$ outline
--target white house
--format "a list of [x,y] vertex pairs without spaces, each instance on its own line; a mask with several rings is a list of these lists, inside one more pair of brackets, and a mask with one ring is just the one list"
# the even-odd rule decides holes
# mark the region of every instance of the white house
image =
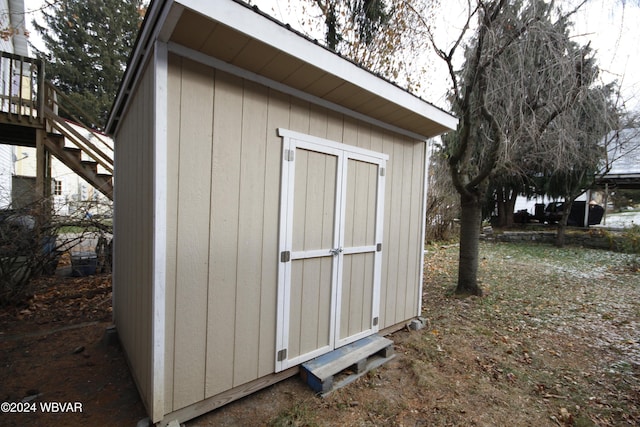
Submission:
[[[0,0],[0,30],[5,31],[0,39],[0,52],[28,56],[28,47],[25,28],[24,0]],[[11,203],[12,179],[14,172],[14,148],[9,145],[10,141],[3,141],[0,134],[0,209],[8,207]],[[9,58],[0,58],[0,111],[6,111],[9,107],[9,102],[5,96],[9,93],[9,88],[16,83],[8,65]]]
[[[56,215],[72,215],[78,210],[86,211],[92,214],[110,214],[112,209],[112,203],[109,199],[57,158],[51,156],[51,192],[53,199],[53,210]],[[14,180],[20,180],[35,183],[36,171],[36,148],[16,146],[13,149],[14,166],[13,170]],[[68,125],[85,138],[89,140],[105,153],[112,152],[113,148],[113,141],[108,136],[95,132],[90,132],[83,127],[71,121],[65,121]],[[64,146],[71,147],[76,146],[66,137]],[[82,160],[91,160],[86,153],[82,153]],[[31,191],[32,187],[26,190]]]

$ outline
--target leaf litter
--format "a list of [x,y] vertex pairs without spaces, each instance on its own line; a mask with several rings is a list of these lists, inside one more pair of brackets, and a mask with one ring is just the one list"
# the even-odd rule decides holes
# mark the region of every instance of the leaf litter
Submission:
[[[295,376],[189,422],[187,426],[239,425],[248,426],[534,426],[615,426],[640,424],[640,274],[624,267],[630,262],[625,254],[571,247],[559,249],[549,245],[481,242],[479,277],[485,297],[458,298],[453,292],[457,278],[457,245],[429,246],[425,256],[422,313],[427,327],[416,332],[405,328],[391,335],[397,356],[388,363],[324,398],[319,398]],[[101,391],[85,390],[96,398],[77,396],[77,387],[56,391],[63,398],[87,400],[87,406],[94,405],[90,420],[106,425],[140,417],[140,401],[130,396],[134,387],[122,355],[111,350],[103,357],[98,343],[110,316],[110,279],[101,278],[45,284],[24,307],[0,314],[5,334],[99,320],[99,325],[19,341],[4,341],[3,364],[13,383],[4,382],[3,398],[23,398],[26,389],[37,390],[49,399],[56,395],[46,387],[50,381],[59,388],[60,372],[64,372],[65,384],[96,383]],[[122,394],[122,390],[130,390],[127,400],[105,399],[104,390]],[[88,421],[84,419],[64,419],[68,426]],[[39,420],[29,419],[32,425],[46,425],[46,419]],[[100,413],[100,402],[110,401],[111,405]],[[66,370],[55,365],[64,361],[70,364]],[[109,366],[95,362],[105,357]],[[87,339],[89,328],[95,338]],[[36,370],[35,380],[28,374]]]
[[427,327],[418,331],[401,330],[391,335],[395,345],[396,358],[370,374],[322,399],[311,396],[298,379],[293,378],[194,420],[191,425],[437,426],[610,426],[640,424],[639,334],[640,308],[640,275],[628,269],[629,256],[612,252],[571,247],[559,249],[549,245],[481,242],[479,279],[485,292],[485,297],[458,298],[453,292],[457,278],[458,247],[454,244],[428,246],[425,257],[422,313]]

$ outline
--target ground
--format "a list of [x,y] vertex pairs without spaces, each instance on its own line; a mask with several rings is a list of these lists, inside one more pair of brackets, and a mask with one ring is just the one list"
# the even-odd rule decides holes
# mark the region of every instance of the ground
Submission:
[[[119,345],[108,345],[105,335],[106,328],[111,325],[111,279],[108,274],[83,278],[42,278],[38,280],[35,294],[25,305],[0,311],[0,402],[22,402],[8,409],[30,411],[26,413],[6,413],[4,406],[0,415],[0,425],[7,426],[133,426],[146,415]],[[82,410],[74,413],[45,413],[40,405],[53,402],[71,402],[74,410],[76,401],[82,405]]]
[[[486,297],[458,298],[451,291],[455,282],[457,246],[430,246],[425,259],[423,311],[427,327],[419,331],[402,330],[392,334],[396,356],[392,361],[324,398],[317,397],[296,376],[191,421],[186,426],[334,425],[365,426],[532,426],[612,426],[640,424],[640,276],[632,257],[605,251],[535,245],[482,243],[480,274]],[[145,415],[120,347],[104,343],[105,330],[110,324],[110,276],[44,281],[26,306],[0,312],[0,400],[17,403],[26,398],[33,402],[81,402],[83,413],[51,414],[38,413],[20,414],[0,414],[0,425],[134,425]]]

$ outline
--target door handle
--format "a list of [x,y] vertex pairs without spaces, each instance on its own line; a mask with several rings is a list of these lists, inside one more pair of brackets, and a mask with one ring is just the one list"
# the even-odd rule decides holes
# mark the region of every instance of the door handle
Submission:
[[334,256],[336,256],[340,254],[344,250],[341,248],[337,248],[333,249],[330,249],[330,253]]

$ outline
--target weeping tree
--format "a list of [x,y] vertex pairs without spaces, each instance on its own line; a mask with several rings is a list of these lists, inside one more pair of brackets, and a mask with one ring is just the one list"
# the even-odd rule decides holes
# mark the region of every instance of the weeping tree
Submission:
[[[453,186],[459,194],[461,207],[459,268],[456,292],[462,294],[483,295],[477,281],[478,246],[482,215],[482,208],[492,177],[502,176],[514,182],[510,175],[521,176],[525,169],[523,165],[532,161],[542,152],[537,147],[552,126],[557,123],[558,117],[575,106],[583,89],[591,84],[592,78],[586,73],[589,50],[571,41],[568,30],[570,26],[569,18],[575,10],[564,14],[551,2],[542,1],[495,0],[491,1],[478,1],[460,35],[448,49],[439,48],[433,36],[431,40],[440,58],[445,61],[451,80],[451,102],[453,111],[460,116],[459,128],[445,143]],[[456,69],[455,57],[460,50],[464,50],[464,63],[461,70]],[[473,25],[474,33],[466,45],[467,35]]]
[[[498,207],[498,224],[506,227],[512,225],[515,200],[517,196],[533,197],[542,195],[565,201],[564,217],[559,221],[556,244],[561,247],[564,243],[564,235],[571,206],[575,198],[593,186],[597,176],[606,173],[613,160],[608,158],[612,145],[620,143],[619,131],[636,123],[633,115],[624,120],[625,113],[615,101],[620,99],[615,83],[593,86],[594,77],[588,77],[592,82],[588,85],[582,85],[570,107],[559,114],[541,134],[535,145],[521,144],[518,148],[519,155],[513,167],[501,173],[497,170],[491,180],[492,199]],[[588,58],[581,73],[586,76],[597,74],[597,68],[593,64],[593,58]]]
[[[614,83],[606,84],[598,82],[599,70],[590,47],[568,44],[566,51],[567,57],[576,57],[574,71],[568,61],[562,74],[572,78],[579,83],[566,93],[566,108],[560,108],[551,121],[536,129],[528,129],[520,123],[537,123],[530,117],[551,105],[546,99],[547,95],[538,96],[544,89],[549,74],[539,72],[527,74],[526,98],[530,99],[541,98],[537,103],[528,102],[524,111],[519,108],[505,111],[504,116],[511,122],[507,127],[511,135],[519,135],[519,144],[513,147],[507,167],[501,164],[491,178],[490,191],[498,208],[498,225],[508,226],[512,224],[516,196],[530,197],[542,195],[566,199],[568,205],[572,204],[576,196],[593,184],[594,172],[604,173],[611,160],[602,162],[604,153],[609,151],[607,147],[618,140],[617,130],[632,127],[637,120],[622,109],[623,101]],[[545,48],[545,43],[537,43],[538,49],[528,49],[526,56],[516,60],[511,64],[522,64],[533,70],[549,66],[553,52]],[[562,244],[566,222],[559,223],[557,243]],[[565,40],[570,26],[569,14],[557,22],[565,26]],[[585,146],[585,138],[593,142]],[[525,133],[518,133],[516,129],[523,129]],[[606,130],[615,131],[605,136]],[[569,209],[564,210],[568,217]]]
[[[547,168],[549,154],[542,140],[551,131],[558,128],[559,118],[581,107],[582,94],[594,82],[597,71],[589,46],[581,46],[571,42],[569,31],[571,25],[566,16],[554,20],[550,19],[555,13],[552,3],[534,2],[527,7],[535,7],[544,18],[534,23],[513,47],[504,50],[493,64],[493,77],[502,83],[500,96],[491,98],[490,111],[494,117],[499,117],[500,131],[505,138],[505,148],[490,177],[488,200],[495,204],[498,213],[497,224],[506,227],[513,225],[513,213],[517,197],[523,195],[544,194],[544,189],[536,187],[536,178],[542,176]],[[575,145],[558,144],[570,151],[575,149]],[[559,142],[556,137],[546,137],[553,144]],[[520,80],[508,78],[516,75]],[[517,28],[509,22],[508,27]]]
[[[608,166],[605,161],[609,145],[615,142],[615,134],[611,131],[619,128],[621,121],[621,113],[614,102],[615,85],[606,85],[586,87],[582,90],[573,106],[558,117],[553,125],[541,140],[540,152],[546,154],[539,157],[543,172],[544,193],[556,199],[564,199],[565,202],[561,219],[558,224],[555,244],[561,248],[564,244],[566,226],[573,203],[578,196],[593,186],[596,176]],[[597,73],[597,67],[591,66],[593,74]]]

